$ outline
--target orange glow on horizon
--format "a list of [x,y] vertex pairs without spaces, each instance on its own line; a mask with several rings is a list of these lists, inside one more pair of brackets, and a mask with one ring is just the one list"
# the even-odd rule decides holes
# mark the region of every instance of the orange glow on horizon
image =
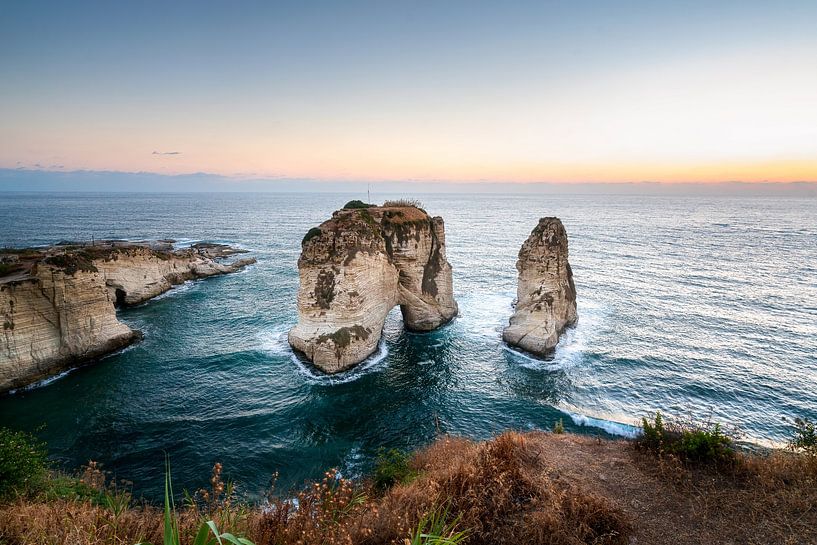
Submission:
[[228,168],[219,162],[202,158],[202,160],[170,160],[156,168],[144,168],[139,162],[110,164],[84,165],[63,165],[59,170],[47,167],[38,169],[55,171],[88,170],[130,172],[147,172],[166,175],[182,175],[200,173],[212,174],[237,179],[309,179],[327,181],[389,181],[456,182],[539,183],[632,183],[636,182],[675,183],[709,183],[732,182],[760,183],[767,182],[817,182],[817,160],[790,159],[750,162],[732,162],[679,165],[668,163],[557,164],[519,165],[506,166],[487,164],[462,165],[450,163],[433,164],[426,162],[419,166],[374,161],[365,167],[346,162],[308,166],[296,163],[278,168],[271,168],[254,161],[239,162],[240,167]]

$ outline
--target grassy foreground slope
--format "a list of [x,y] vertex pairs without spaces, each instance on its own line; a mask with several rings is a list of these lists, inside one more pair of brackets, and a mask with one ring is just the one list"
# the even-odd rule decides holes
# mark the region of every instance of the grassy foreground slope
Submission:
[[[306,487],[292,499],[273,498],[262,508],[237,502],[222,483],[217,465],[208,491],[201,491],[178,508],[180,543],[191,543],[202,520],[213,520],[220,530],[248,538],[256,545],[322,544],[565,544],[817,544],[817,459],[808,452],[771,451],[765,454],[737,453],[698,458],[684,454],[707,452],[693,434],[682,441],[694,441],[694,450],[682,451],[670,444],[678,438],[668,433],[652,437],[658,443],[602,440],[588,436],[543,432],[507,432],[485,443],[446,437],[404,459],[392,452],[370,481],[354,484],[328,472],[323,480]],[[90,466],[72,488],[18,495],[0,507],[0,544],[106,544],[163,543],[163,514],[160,507],[133,503],[127,493],[107,487],[98,469]],[[718,437],[709,446],[724,442]]]

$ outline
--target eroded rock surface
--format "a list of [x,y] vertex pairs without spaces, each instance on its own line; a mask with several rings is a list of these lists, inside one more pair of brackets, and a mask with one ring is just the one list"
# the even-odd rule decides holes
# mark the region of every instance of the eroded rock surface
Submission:
[[400,305],[406,328],[417,331],[430,331],[450,321],[458,311],[453,295],[450,266],[446,259],[443,218],[430,216],[424,211],[411,205],[338,210],[332,218],[306,234],[299,259],[300,285],[298,296],[299,323],[289,332],[289,343],[323,371],[334,374],[362,361],[377,349],[387,314],[395,305]]
[[141,303],[187,280],[233,272],[256,260],[244,259],[228,264],[218,262],[207,255],[214,248],[176,250],[168,243],[128,243],[116,241],[102,241],[92,246],[64,245],[41,249],[0,251],[0,310],[2,321],[0,336],[0,393],[20,387],[117,350],[141,338],[141,333],[131,329],[117,319],[115,307]]
[[577,322],[576,292],[568,257],[568,239],[564,226],[557,217],[541,218],[519,251],[516,267],[519,274],[515,311],[510,320],[510,325],[504,330],[503,339],[509,344],[536,355],[545,356],[553,350],[565,328]]

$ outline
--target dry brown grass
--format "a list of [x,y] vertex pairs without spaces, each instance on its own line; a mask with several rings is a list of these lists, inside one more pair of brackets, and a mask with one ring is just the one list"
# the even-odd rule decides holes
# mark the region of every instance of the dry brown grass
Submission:
[[626,543],[631,530],[626,515],[610,501],[586,492],[580,487],[553,481],[547,474],[547,460],[523,434],[508,432],[487,443],[475,443],[462,439],[444,438],[415,456],[414,465],[420,476],[408,485],[395,487],[382,499],[377,519],[373,524],[383,540],[400,538],[394,530],[400,530],[436,505],[449,505],[451,512],[459,516],[461,526],[469,530],[471,544],[530,543],[535,544]]
[[[182,511],[179,524],[183,536],[191,537],[202,517],[212,517],[222,530],[247,536],[259,545],[322,544],[403,544],[424,515],[444,505],[453,519],[458,517],[457,528],[468,531],[468,544],[526,543],[563,545],[626,543],[631,527],[623,511],[608,500],[583,491],[581,487],[555,482],[548,477],[547,460],[522,434],[506,433],[485,444],[447,437],[415,455],[412,463],[420,476],[411,483],[396,486],[379,497],[370,486],[356,486],[332,472],[297,495],[297,509],[291,500],[274,499],[263,509],[242,510],[238,505],[214,500],[220,489],[216,479],[209,494],[200,493],[201,502]],[[162,518],[159,509],[149,506],[134,507],[116,515],[109,509],[86,501],[23,501],[0,508],[0,543],[52,544],[57,543],[83,545],[136,543],[142,541],[161,543]]]
[[[467,544],[548,544],[561,545],[637,543],[653,545],[668,544],[817,544],[817,460],[780,451],[767,456],[740,455],[739,462],[727,468],[684,464],[671,457],[656,458],[632,448],[628,442],[598,440],[586,436],[509,432],[483,444],[457,438],[443,438],[414,455],[411,463],[418,477],[379,496],[372,487],[339,479],[333,471],[298,494],[296,502],[275,497],[263,510],[234,502],[220,483],[220,468],[216,468],[209,493],[200,492],[195,506],[184,507],[179,514],[183,542],[189,542],[202,517],[214,518],[220,529],[249,537],[258,545],[332,544],[343,545],[403,544],[423,515],[444,505],[461,530],[468,530]],[[154,506],[134,506],[115,515],[111,509],[88,502],[22,500],[0,508],[0,543],[7,545],[28,544],[115,545],[147,541],[160,545],[162,537],[162,513]]]
[[817,459],[782,451],[772,451],[765,455],[738,453],[734,464],[715,468],[685,464],[671,457],[660,459],[638,458],[644,472],[653,472],[671,488],[671,494],[684,496],[688,499],[694,519],[702,528],[701,533],[711,536],[712,543],[817,545]]

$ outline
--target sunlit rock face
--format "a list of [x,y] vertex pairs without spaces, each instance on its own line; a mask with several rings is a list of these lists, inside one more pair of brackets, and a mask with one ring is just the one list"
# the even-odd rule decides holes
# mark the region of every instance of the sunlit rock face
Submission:
[[515,311],[510,320],[510,325],[504,330],[503,338],[508,344],[543,357],[553,350],[565,328],[577,322],[576,292],[568,257],[568,239],[564,226],[558,218],[549,217],[541,219],[519,251],[516,267],[519,274]]
[[24,386],[118,350],[141,338],[141,333],[131,329],[116,318],[116,307],[141,303],[186,280],[236,271],[255,260],[245,259],[226,264],[214,261],[204,250],[191,249],[175,251],[165,243],[163,249],[137,244],[129,245],[100,243],[93,247],[75,246],[16,251],[13,255],[0,256],[14,265],[0,280],[0,309],[2,325],[0,332],[0,393]]
[[289,343],[324,372],[334,373],[347,369],[364,360],[377,349],[387,314],[396,305],[400,306],[406,328],[417,331],[430,331],[450,321],[458,311],[453,295],[450,264],[446,260],[443,218],[433,217],[411,205],[337,210],[330,219],[306,234],[299,259],[300,287],[298,294],[299,323],[289,332]]

